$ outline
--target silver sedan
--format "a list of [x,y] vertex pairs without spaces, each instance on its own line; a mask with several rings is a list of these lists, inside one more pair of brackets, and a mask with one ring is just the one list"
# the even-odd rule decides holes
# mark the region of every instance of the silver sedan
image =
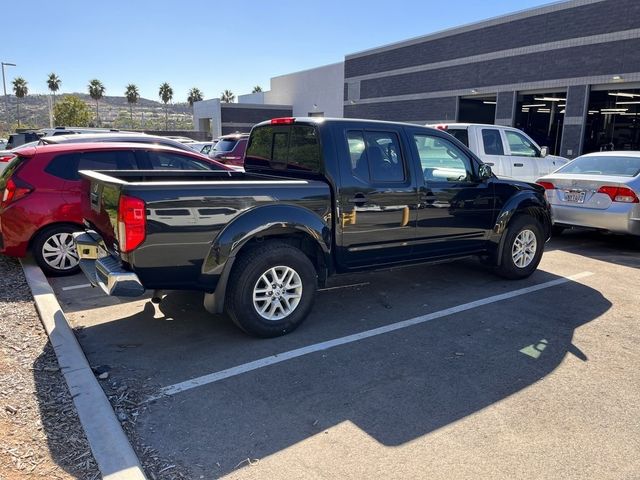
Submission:
[[640,235],[640,151],[613,151],[587,154],[577,158],[552,173],[541,178],[536,182],[545,187],[548,200],[551,205],[554,224],[557,228],[578,226],[598,229],[623,234]]

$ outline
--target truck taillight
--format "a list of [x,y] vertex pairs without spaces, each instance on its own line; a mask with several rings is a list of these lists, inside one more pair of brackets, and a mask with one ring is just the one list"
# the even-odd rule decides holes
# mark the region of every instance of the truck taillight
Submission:
[[119,200],[118,217],[118,238],[121,252],[126,253],[131,252],[143,243],[146,237],[146,206],[143,200],[133,197],[122,195]]
[[7,180],[3,194],[2,200],[0,203],[2,207],[4,207],[24,197],[33,191],[33,187],[25,182],[17,178],[12,177]]
[[629,188],[625,187],[609,186],[603,186],[598,189],[598,193],[603,193],[609,196],[613,202],[629,203],[639,203],[639,200],[637,196],[634,191]]

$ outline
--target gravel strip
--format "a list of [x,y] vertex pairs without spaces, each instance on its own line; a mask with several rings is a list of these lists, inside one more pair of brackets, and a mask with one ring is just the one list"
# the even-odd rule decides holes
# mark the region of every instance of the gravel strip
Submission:
[[0,255],[0,479],[40,478],[55,479],[79,478],[84,479],[97,479],[100,475],[82,428],[52,347],[41,323],[19,262]]

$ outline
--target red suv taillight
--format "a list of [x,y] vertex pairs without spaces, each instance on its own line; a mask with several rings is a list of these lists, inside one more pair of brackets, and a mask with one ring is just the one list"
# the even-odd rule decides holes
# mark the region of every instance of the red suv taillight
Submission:
[[121,252],[126,253],[131,252],[143,243],[146,237],[146,206],[143,200],[133,197],[122,195],[119,200],[118,217],[118,238]]
[[1,203],[0,204],[1,207],[5,207],[14,202],[26,196],[34,190],[32,186],[16,177],[12,177],[7,180],[4,191]]
[[609,196],[613,202],[629,203],[639,203],[639,200],[637,196],[634,191],[626,187],[608,186],[603,186],[598,189],[598,193],[603,193]]

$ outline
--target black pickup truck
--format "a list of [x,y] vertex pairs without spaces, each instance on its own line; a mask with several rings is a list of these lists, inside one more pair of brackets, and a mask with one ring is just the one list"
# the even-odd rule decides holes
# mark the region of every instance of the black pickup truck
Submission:
[[550,209],[541,186],[496,178],[490,168],[453,137],[444,132],[409,124],[348,119],[281,118],[257,124],[251,132],[245,159],[245,172],[84,171],[86,198],[84,216],[88,229],[75,237],[83,271],[94,285],[100,285],[108,295],[137,296],[149,289],[162,290],[191,289],[205,292],[205,308],[213,313],[226,312],[241,329],[263,338],[285,334],[299,326],[311,309],[317,289],[333,274],[423,262],[433,262],[477,255],[504,277],[517,279],[531,275],[538,266],[551,228]]

